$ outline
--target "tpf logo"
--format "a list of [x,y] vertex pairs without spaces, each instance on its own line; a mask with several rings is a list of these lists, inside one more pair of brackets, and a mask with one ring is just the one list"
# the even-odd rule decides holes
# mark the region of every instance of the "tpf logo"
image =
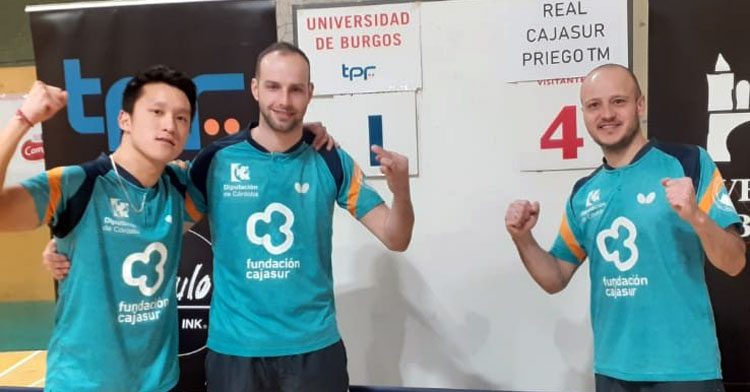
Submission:
[[129,218],[129,208],[128,203],[121,200],[117,198],[110,198],[110,204],[113,216],[116,218]]
[[243,165],[238,164],[240,163],[230,163],[230,178],[231,182],[235,182],[250,181],[250,171],[249,166]]
[[376,69],[376,66],[372,65],[362,67],[356,66],[348,67],[344,64],[342,64],[342,77],[351,81],[352,81],[356,78],[361,78],[365,81],[374,76],[374,72],[371,72]]
[[[98,96],[102,94],[102,84],[100,78],[83,78],[80,59],[63,59],[63,68],[65,87],[68,92],[67,112],[70,125],[77,132],[83,134],[104,134],[106,129],[110,151],[114,151],[120,144],[121,134],[118,123],[118,117],[122,104],[123,93],[127,84],[131,78],[127,76],[116,81],[110,86],[104,95],[105,116],[86,116],[84,109],[84,96]],[[216,74],[205,74],[194,77],[193,81],[197,88],[198,97],[205,92],[220,91],[240,91],[245,89],[243,73],[218,73]],[[190,133],[185,145],[185,150],[200,150],[199,115],[197,108],[191,123]]]

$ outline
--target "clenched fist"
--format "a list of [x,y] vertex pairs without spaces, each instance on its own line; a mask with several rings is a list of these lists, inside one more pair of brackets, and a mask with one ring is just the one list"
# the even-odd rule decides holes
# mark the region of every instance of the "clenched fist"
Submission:
[[33,125],[47,120],[55,114],[67,104],[68,94],[60,88],[48,85],[40,81],[36,81],[29,92],[20,109],[23,114]]
[[530,230],[535,226],[538,220],[540,210],[540,206],[538,202],[532,202],[525,200],[516,200],[508,207],[505,218],[505,222],[506,228],[512,237],[515,238],[529,234]]
[[388,187],[394,195],[404,195],[408,196],[410,192],[409,185],[409,179],[408,158],[393,151],[386,150],[379,146],[374,145],[370,148],[376,155],[376,159],[380,164],[380,170],[385,175]]
[[688,177],[680,178],[665,178],[660,182],[665,189],[665,193],[667,201],[674,211],[684,220],[689,222],[693,221],[699,210],[696,197],[695,188],[694,190],[692,179]]

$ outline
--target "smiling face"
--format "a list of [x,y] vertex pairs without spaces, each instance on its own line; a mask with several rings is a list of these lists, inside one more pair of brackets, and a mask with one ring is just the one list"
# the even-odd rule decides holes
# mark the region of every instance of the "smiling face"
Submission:
[[615,152],[627,150],[640,132],[640,117],[645,113],[645,99],[640,93],[638,86],[629,71],[619,66],[602,66],[589,74],[582,84],[581,91],[582,110],[585,124],[589,133],[596,143],[600,145],[603,150]]
[[165,164],[177,158],[182,152],[189,133],[191,120],[191,106],[187,96],[184,92],[177,88],[161,82],[144,84],[140,93],[133,106],[132,112],[121,111],[119,117],[119,125],[123,132],[123,146],[128,145],[134,149],[142,156],[151,161]]
[[301,132],[304,115],[313,93],[313,86],[310,82],[310,71],[308,63],[301,55],[291,52],[275,51],[264,56],[258,64],[257,76],[252,81],[252,91],[254,98],[258,101],[261,116],[260,120],[261,124],[276,132],[287,133],[297,131]]

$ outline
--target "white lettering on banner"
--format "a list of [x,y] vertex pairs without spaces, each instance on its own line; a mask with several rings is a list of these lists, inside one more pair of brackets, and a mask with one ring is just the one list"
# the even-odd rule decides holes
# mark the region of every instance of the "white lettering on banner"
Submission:
[[740,185],[738,202],[746,202],[750,201],[750,179],[725,179],[725,185],[728,189],[728,194],[733,194],[738,184]]
[[21,149],[21,154],[24,159],[31,161],[40,160],[44,159],[44,147],[41,141],[37,142],[33,140],[28,140],[22,144]]
[[739,215],[741,222],[742,228],[742,232],[740,233],[743,238],[750,236],[750,216],[746,214],[739,214]]
[[188,300],[200,300],[205,298],[209,294],[212,285],[211,280],[209,275],[204,275],[199,279],[199,274],[204,264],[200,263],[195,265],[193,273],[189,279],[183,277],[177,276],[176,289],[176,295],[179,302],[185,297]]
[[209,327],[204,323],[204,319],[196,318],[186,318],[182,320],[181,329],[186,330],[204,330]]
[[706,74],[708,89],[707,93],[708,127],[708,136],[706,142],[706,149],[708,153],[715,162],[731,162],[733,158],[738,158],[744,153],[744,146],[731,149],[738,155],[734,157],[730,154],[730,134],[737,132],[745,132],[750,121],[750,94],[748,93],[750,81],[739,79],[721,53],[719,53],[713,71]]

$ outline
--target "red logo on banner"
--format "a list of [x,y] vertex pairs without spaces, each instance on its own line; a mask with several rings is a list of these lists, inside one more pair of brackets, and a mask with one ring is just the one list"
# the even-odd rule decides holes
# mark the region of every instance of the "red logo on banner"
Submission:
[[44,159],[44,147],[42,141],[38,141],[28,140],[22,146],[21,152],[24,159],[31,161],[34,161]]

